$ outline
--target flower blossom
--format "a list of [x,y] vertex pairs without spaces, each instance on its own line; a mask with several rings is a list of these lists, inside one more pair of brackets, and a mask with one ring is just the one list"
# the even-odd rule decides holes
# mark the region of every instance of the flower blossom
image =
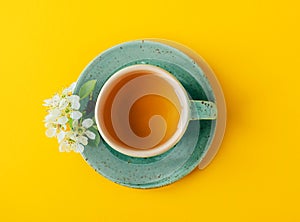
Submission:
[[59,149],[62,152],[68,152],[72,151],[79,152],[83,152],[84,148],[88,143],[88,138],[94,140],[96,136],[92,131],[88,130],[93,124],[93,120],[89,118],[84,120],[80,124],[76,119],[73,123],[73,130],[71,131],[66,132],[62,131],[58,136],[58,140],[60,144]]
[[64,151],[69,151],[82,152],[84,148],[88,143],[88,139],[95,139],[95,135],[92,131],[88,130],[93,124],[93,119],[86,119],[82,121],[82,114],[79,110],[80,106],[80,97],[72,94],[77,83],[73,83],[67,88],[63,90],[61,94],[55,94],[52,98],[44,100],[44,104],[43,105],[47,107],[48,114],[44,120],[46,129],[46,137],[56,137],[59,143],[59,150],[63,152]]

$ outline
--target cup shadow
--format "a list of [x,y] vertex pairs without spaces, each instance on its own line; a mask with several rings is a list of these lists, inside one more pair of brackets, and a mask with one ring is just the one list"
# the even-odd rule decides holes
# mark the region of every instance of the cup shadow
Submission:
[[[211,163],[215,162],[215,159],[219,159],[217,158],[224,153],[224,149],[226,149],[226,145],[224,145],[228,139],[229,135],[233,135],[232,131],[233,132],[237,130],[242,129],[247,123],[246,115],[245,114],[249,108],[251,99],[249,94],[242,88],[237,85],[233,85],[230,81],[222,83],[222,87],[225,99],[226,100],[227,116],[226,128],[222,143],[216,155],[212,161],[204,168],[200,171],[208,170]],[[186,176],[187,179],[194,177],[195,175],[199,173],[199,168],[195,168],[191,173]]]

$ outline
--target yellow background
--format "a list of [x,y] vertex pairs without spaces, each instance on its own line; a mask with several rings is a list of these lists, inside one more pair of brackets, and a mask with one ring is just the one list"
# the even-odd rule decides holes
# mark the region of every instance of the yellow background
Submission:
[[[1,124],[0,128],[1,144],[0,171],[0,221],[213,221],[300,221],[300,155],[299,136],[300,114],[299,110],[300,58],[300,3],[295,0],[276,1],[248,0],[207,1],[187,0],[183,1],[165,0],[137,1],[93,1],[32,0],[28,1],[1,1],[0,6],[0,74]],[[100,52],[116,44],[126,41],[146,37],[165,38],[180,42],[192,48],[204,57],[215,71],[224,91],[228,107],[228,122],[226,134],[220,151],[210,166],[202,171],[196,170],[185,178],[167,187],[149,190],[136,190],[117,185],[97,174],[77,153],[59,153],[56,140],[45,138],[45,130],[42,121],[46,113],[41,101],[77,79],[83,68]]]

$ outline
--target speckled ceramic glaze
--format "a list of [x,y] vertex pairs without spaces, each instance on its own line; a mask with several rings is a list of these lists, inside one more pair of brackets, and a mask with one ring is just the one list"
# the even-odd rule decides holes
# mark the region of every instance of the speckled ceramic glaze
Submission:
[[[158,156],[146,158],[130,157],[113,150],[102,138],[98,145],[87,145],[82,155],[87,162],[98,172],[107,178],[115,182],[129,187],[140,188],[151,188],[163,186],[176,181],[191,172],[199,163],[207,151],[210,145],[215,132],[216,124],[215,120],[197,120],[191,121],[182,139],[169,151]],[[136,64],[148,64],[157,66],[166,70],[175,76],[182,84],[192,99],[197,100],[206,100],[215,102],[215,96],[209,83],[201,68],[197,65],[195,61],[182,52],[177,49],[165,44],[149,40],[141,40],[124,43],[116,46],[104,52],[95,58],[85,69],[78,80],[75,92],[77,95],[82,85],[91,80],[97,80],[95,88],[91,97],[86,98],[81,101],[81,111],[84,112],[86,117],[93,117],[96,100],[99,93],[106,80],[117,71],[125,67]]]

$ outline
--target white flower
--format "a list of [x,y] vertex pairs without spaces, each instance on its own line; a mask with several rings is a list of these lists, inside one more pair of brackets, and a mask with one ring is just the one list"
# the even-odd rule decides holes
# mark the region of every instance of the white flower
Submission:
[[69,101],[65,98],[63,98],[60,100],[59,107],[58,106],[59,110],[65,110],[69,104]]
[[60,144],[65,137],[66,133],[65,131],[61,131],[61,132],[57,134],[57,139]]
[[76,86],[76,82],[73,82],[70,86],[62,91],[62,95],[64,96],[73,94],[74,90]]
[[50,138],[55,136],[56,134],[57,128],[53,127],[49,127],[46,131],[46,136]]
[[87,129],[91,127],[93,124],[93,120],[89,118],[84,120],[83,119],[82,126]]
[[61,111],[58,109],[51,109],[53,110],[49,110],[48,113],[48,114],[45,118],[45,122],[53,122],[61,115]]
[[69,120],[61,111],[57,109],[47,111],[50,113],[45,117],[44,123],[45,121],[45,127],[47,128],[46,132],[46,136],[48,137],[52,137],[56,136],[57,135],[55,134],[60,132],[60,130],[65,130],[67,127],[66,123],[67,124]]
[[63,90],[61,94],[55,94],[52,98],[45,100],[43,105],[47,107],[48,113],[44,120],[45,124],[47,137],[56,137],[58,141],[59,145],[59,150],[62,152],[68,152],[72,151],[79,152],[83,152],[85,147],[88,143],[88,139],[94,140],[96,137],[95,133],[94,133],[88,129],[93,126],[94,122],[90,118],[82,120],[82,114],[79,110],[80,106],[80,97],[77,95],[73,95],[73,93],[76,83],[72,83],[71,86]]
[[68,97],[68,100],[71,104],[71,108],[75,110],[78,110],[80,107],[80,102],[79,104],[80,97],[76,95],[72,95]]
[[57,109],[47,111],[49,112],[44,121],[45,121],[45,127],[47,128],[46,132],[46,136],[49,137],[53,137],[62,129],[66,129],[66,123],[68,122],[68,118],[64,116],[61,115],[61,111]]
[[66,129],[70,118],[76,120],[80,119],[82,116],[82,112],[78,111],[80,107],[80,102],[79,104],[80,97],[76,95],[72,95],[76,83],[72,83],[71,86],[63,90],[62,94],[56,94],[51,98],[44,101],[44,106],[48,107],[48,114],[45,118],[44,122],[47,129],[45,134],[49,137],[53,137],[61,131]]
[[75,136],[73,131],[68,131],[65,136],[61,142],[59,146],[59,151],[62,152],[68,152],[72,151],[77,152],[83,152],[84,148],[84,146],[80,143],[78,138]]
[[91,139],[94,140],[96,136],[94,133],[88,130],[85,132],[85,134],[86,136]]
[[83,119],[81,126],[77,120],[76,119],[73,123],[73,131],[78,133],[78,134],[82,136],[86,136],[91,139],[95,139],[96,136],[92,131],[88,130],[93,124],[93,120],[89,118],[84,120]]
[[44,100],[44,104],[42,105],[49,107],[57,107],[60,101],[60,98],[58,94],[55,94],[52,98]]
[[[93,124],[93,120],[91,119],[86,119],[82,122],[82,126],[87,129],[91,127]],[[94,140],[96,136],[94,133],[88,130],[86,130],[85,133],[86,136],[91,139]]]
[[80,153],[84,151],[84,145],[85,147],[88,143],[88,138],[93,139],[91,138],[95,139],[95,134],[87,129],[93,125],[93,120],[91,119],[84,119],[81,125],[78,121],[79,120],[74,120],[72,126],[72,131],[71,131],[64,133],[59,133],[57,137],[60,144],[59,147],[59,151],[64,152],[68,152],[72,151],[76,152],[80,152]]
[[82,117],[82,113],[79,111],[73,111],[70,113],[70,117],[75,120],[77,120],[81,118]]

